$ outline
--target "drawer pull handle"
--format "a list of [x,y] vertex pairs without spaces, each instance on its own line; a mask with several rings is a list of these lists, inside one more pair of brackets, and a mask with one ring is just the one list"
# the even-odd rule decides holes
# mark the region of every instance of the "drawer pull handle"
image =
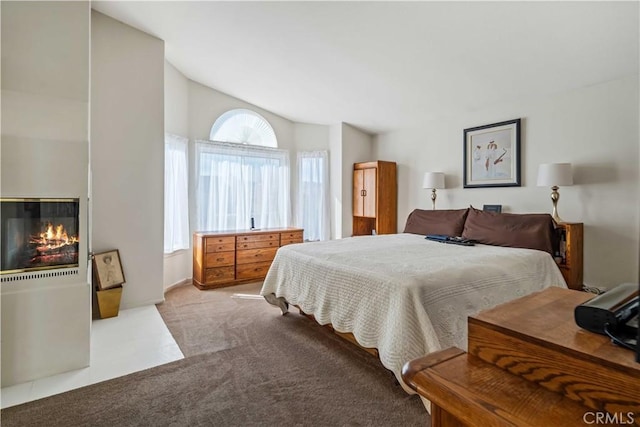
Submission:
[[246,244],[244,244],[243,247],[245,247],[245,248],[249,246]]
[[217,258],[217,261],[224,261],[224,258]]

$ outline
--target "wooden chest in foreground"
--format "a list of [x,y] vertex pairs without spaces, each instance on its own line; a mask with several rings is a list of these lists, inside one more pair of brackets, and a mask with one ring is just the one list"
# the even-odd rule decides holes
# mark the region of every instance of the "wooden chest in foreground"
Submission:
[[468,318],[468,353],[456,348],[447,349],[409,362],[403,369],[403,379],[412,388],[432,402],[432,426],[508,425],[513,426],[582,426],[592,424],[621,425],[640,425],[640,363],[636,363],[634,352],[613,345],[607,337],[580,329],[573,320],[574,307],[595,296],[587,293],[557,288],[551,288],[502,305]]

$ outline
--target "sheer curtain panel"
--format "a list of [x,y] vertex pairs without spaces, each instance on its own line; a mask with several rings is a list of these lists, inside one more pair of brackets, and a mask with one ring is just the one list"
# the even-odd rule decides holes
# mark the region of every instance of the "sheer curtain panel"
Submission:
[[304,229],[304,241],[328,240],[330,236],[329,216],[328,155],[327,151],[314,151],[312,152],[301,152],[297,153],[298,175],[298,193],[297,222],[298,226]]
[[242,144],[202,141],[196,141],[196,190],[197,226],[199,231],[221,231],[249,229],[251,225],[251,218],[255,218],[255,226],[259,229],[281,227],[290,225],[289,168],[289,153],[285,150],[252,146]]
[[188,249],[190,245],[189,240],[188,186],[188,139],[176,135],[165,134],[165,148],[164,211],[164,253],[170,253],[182,249]]

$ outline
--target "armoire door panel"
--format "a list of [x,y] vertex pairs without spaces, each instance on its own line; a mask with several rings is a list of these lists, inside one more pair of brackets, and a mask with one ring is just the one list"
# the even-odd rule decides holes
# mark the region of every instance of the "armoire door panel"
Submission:
[[361,216],[375,218],[377,214],[376,204],[376,168],[370,169],[363,169],[364,181],[364,198],[363,215]]
[[353,216],[364,216],[364,203],[363,199],[364,185],[364,175],[363,170],[355,170],[353,174]]

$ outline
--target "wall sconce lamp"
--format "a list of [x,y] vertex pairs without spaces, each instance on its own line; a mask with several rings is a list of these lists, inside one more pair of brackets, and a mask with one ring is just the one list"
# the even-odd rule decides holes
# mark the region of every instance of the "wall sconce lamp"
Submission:
[[548,164],[542,164],[539,166],[537,183],[538,186],[551,186],[552,191],[551,198],[553,205],[553,209],[552,218],[558,223],[564,222],[559,216],[557,210],[557,204],[560,197],[558,192],[559,186],[569,186],[573,185],[572,168],[570,163],[550,163]]
[[433,210],[435,210],[436,197],[436,189],[445,189],[445,174],[441,172],[426,172],[424,175],[423,184],[423,188],[432,189],[431,196]]

